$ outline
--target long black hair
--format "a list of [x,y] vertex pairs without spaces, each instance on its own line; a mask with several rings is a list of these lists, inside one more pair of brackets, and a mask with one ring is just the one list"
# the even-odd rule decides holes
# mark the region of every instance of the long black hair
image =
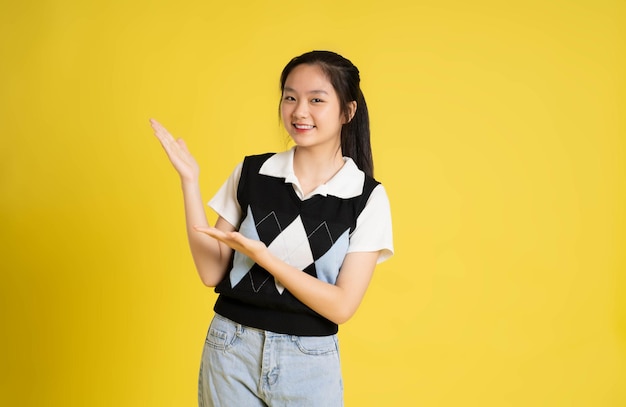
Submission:
[[[283,69],[280,79],[280,88],[282,94],[288,76],[295,67],[302,64],[318,65],[327,76],[338,96],[342,115],[346,118],[346,123],[342,126],[341,135],[341,146],[343,155],[351,158],[362,171],[373,178],[373,162],[370,139],[369,115],[364,96],[360,88],[360,74],[358,69],[351,61],[336,53],[329,51],[315,51],[305,53],[292,59]],[[350,121],[350,104],[355,100],[357,107],[354,116]]]

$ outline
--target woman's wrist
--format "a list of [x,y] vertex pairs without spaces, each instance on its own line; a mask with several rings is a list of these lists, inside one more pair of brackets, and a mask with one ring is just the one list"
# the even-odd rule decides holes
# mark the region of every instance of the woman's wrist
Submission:
[[276,269],[276,262],[280,260],[272,254],[267,246],[264,245],[263,249],[259,250],[255,255],[255,259],[253,259],[257,264],[266,270],[271,274],[274,274],[273,270]]
[[199,181],[197,177],[193,178],[185,178],[181,177],[180,182],[181,182],[181,186],[184,191],[191,190],[199,190]]

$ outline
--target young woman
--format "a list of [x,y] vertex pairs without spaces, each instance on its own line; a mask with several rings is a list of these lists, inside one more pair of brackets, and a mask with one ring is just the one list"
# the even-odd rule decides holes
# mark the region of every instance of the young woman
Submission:
[[199,380],[199,405],[204,406],[341,406],[343,401],[337,338],[338,327],[353,315],[361,302],[377,264],[392,255],[393,249],[389,203],[383,186],[374,180],[367,107],[360,86],[359,70],[348,60],[330,51],[312,51],[292,59],[282,71],[280,112],[284,126],[296,145],[288,151],[245,157],[209,203],[219,216],[213,228],[207,223],[199,186],[199,167],[181,139],[175,140],[159,122],[152,120],[152,127],[181,179],[189,243],[197,270],[202,281],[219,293],[204,347]]

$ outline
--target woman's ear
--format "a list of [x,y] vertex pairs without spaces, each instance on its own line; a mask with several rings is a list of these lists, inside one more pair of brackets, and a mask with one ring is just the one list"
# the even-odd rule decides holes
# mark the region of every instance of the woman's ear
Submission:
[[351,101],[348,105],[348,115],[347,119],[345,123],[349,123],[353,118],[356,112],[357,108],[357,102],[355,101]]

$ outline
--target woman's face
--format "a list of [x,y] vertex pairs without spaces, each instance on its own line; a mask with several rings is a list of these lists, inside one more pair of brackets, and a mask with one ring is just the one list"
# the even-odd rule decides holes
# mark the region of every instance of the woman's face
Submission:
[[295,67],[290,73],[285,82],[281,103],[281,115],[284,127],[297,145],[303,147],[326,146],[337,149],[340,145],[341,128],[345,121],[341,113],[339,100],[334,88],[322,70],[318,65],[301,64]]

